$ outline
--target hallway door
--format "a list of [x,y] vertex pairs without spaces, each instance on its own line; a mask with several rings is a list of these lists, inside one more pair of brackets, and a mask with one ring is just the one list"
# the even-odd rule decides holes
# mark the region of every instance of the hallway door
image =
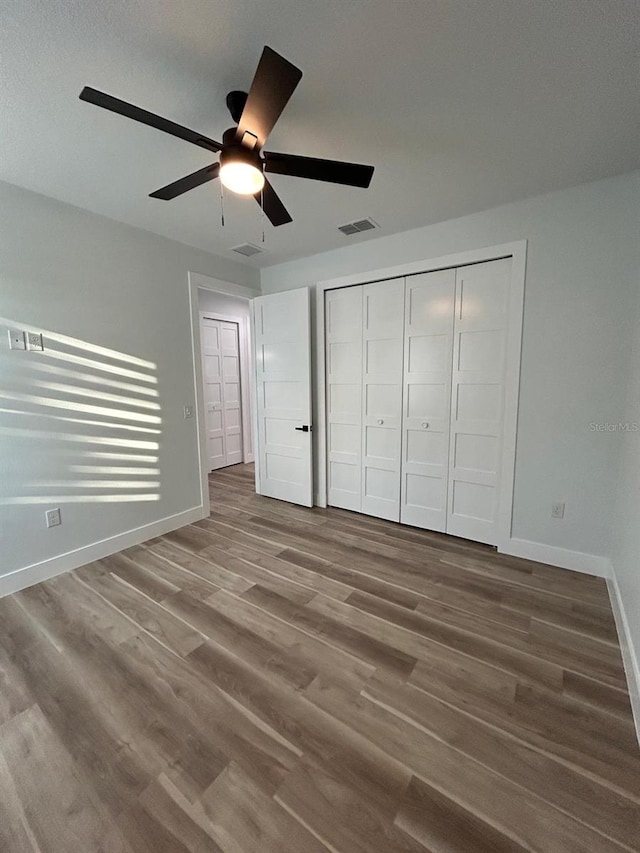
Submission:
[[203,316],[201,320],[201,334],[208,465],[211,470],[243,462],[242,431],[242,412],[240,386],[239,330],[237,324]]

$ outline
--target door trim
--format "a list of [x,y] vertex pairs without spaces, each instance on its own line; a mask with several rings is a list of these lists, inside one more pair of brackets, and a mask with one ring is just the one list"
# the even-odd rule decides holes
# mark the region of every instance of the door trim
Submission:
[[316,286],[316,303],[315,307],[317,415],[314,419],[316,426],[314,438],[315,464],[317,475],[315,501],[318,506],[327,507],[326,389],[325,374],[326,343],[325,338],[325,292],[329,290],[440,270],[511,257],[512,263],[510,291],[505,383],[504,431],[501,465],[502,473],[500,487],[497,525],[499,550],[505,549],[511,538],[520,370],[527,245],[526,239],[373,270],[318,282]]
[[[198,301],[198,290],[202,289],[223,295],[246,299],[251,313],[251,300],[261,295],[257,290],[189,271],[188,282],[191,334],[191,343],[195,397],[195,417],[197,437],[198,463],[200,474],[201,502],[210,514],[210,501],[209,497],[206,442],[206,432],[201,353],[200,312]],[[251,343],[250,322],[249,317],[229,317],[228,319],[239,324],[241,339],[241,380],[245,389],[242,398],[243,411],[246,415],[246,428],[243,423],[243,449],[245,462],[253,462],[253,453],[248,452],[247,448],[255,448],[255,439],[251,423],[256,405]]]

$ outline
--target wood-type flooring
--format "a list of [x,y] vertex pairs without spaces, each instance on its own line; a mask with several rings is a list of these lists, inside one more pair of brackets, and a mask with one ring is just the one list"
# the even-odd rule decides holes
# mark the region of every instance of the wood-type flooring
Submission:
[[4,853],[262,853],[617,853],[640,850],[640,760],[616,632],[604,580],[498,554],[491,548],[339,510],[304,509],[254,495],[253,466],[238,465],[210,475],[214,511],[209,518],[0,600],[0,850]]

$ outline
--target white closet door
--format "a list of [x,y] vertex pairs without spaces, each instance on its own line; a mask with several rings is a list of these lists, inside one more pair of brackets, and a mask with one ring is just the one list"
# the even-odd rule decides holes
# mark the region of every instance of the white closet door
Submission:
[[395,279],[363,286],[363,315],[362,458],[362,512],[391,520],[399,521],[400,509],[400,467],[404,316],[404,279]]
[[243,462],[240,370],[239,335],[238,323],[221,321],[220,326],[220,335],[222,358],[223,397],[224,427],[226,466]]
[[310,336],[309,288],[301,288],[253,299],[254,320],[258,432],[259,492],[264,495],[307,506],[313,506],[311,419]]
[[400,522],[442,532],[446,531],[452,358],[455,284],[456,274],[454,269],[411,276],[406,279],[402,458],[401,504]]
[[498,503],[504,405],[505,363],[510,283],[511,258],[459,268],[456,272],[454,346],[447,533],[489,544],[497,544]]
[[213,470],[225,466],[226,461],[224,429],[222,356],[220,326],[220,322],[212,319],[201,318],[201,337],[204,391],[207,455],[209,470]]
[[362,420],[361,416],[362,396],[362,308],[363,290],[362,285],[348,288],[327,291],[325,308],[326,336],[327,403],[328,484],[328,505],[357,511],[361,509]]

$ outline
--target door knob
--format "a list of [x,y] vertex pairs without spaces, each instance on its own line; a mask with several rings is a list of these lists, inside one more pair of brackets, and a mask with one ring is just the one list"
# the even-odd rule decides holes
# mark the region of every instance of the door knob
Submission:
[[426,422],[422,422],[422,426],[424,429],[428,429],[429,427],[429,423],[425,421]]
[[311,428],[309,425],[302,425],[304,426],[294,428],[296,431],[309,432]]
[[383,425],[384,421],[383,419],[378,419],[377,422],[379,425]]

